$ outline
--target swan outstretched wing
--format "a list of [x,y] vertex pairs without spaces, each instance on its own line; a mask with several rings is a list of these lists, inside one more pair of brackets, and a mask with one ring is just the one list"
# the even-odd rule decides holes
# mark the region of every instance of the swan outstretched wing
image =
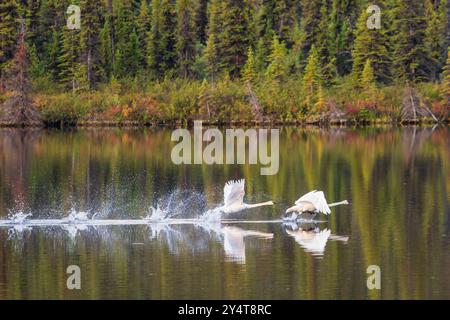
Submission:
[[243,199],[245,195],[245,181],[246,180],[243,179],[235,181],[230,181],[225,184],[224,191],[224,202],[225,206],[229,206],[233,204],[239,204],[239,205],[243,203]]
[[297,206],[300,202],[310,202],[315,206],[316,210],[323,213],[327,215],[331,213],[331,211],[328,205],[323,192],[315,190],[308,193],[303,196],[298,200],[296,202]]
[[312,202],[311,200],[314,196],[314,195],[317,191],[318,190],[314,190],[304,195],[295,202],[296,206],[297,205],[301,202],[308,201],[308,202]]

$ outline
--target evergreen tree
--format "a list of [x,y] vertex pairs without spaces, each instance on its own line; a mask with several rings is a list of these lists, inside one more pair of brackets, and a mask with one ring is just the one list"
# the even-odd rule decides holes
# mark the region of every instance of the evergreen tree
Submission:
[[[35,46],[36,46],[36,42],[38,42],[38,34],[39,30],[38,29],[40,21],[39,20],[39,9],[41,4],[41,0],[31,0],[27,1],[26,13],[27,27],[27,38],[28,42]],[[35,48],[36,52],[37,55],[37,48]]]
[[176,45],[178,56],[178,62],[181,76],[185,78],[189,77],[192,73],[192,68],[195,57],[195,48],[196,40],[194,14],[192,10],[193,6],[193,0],[177,0],[177,7],[176,7],[178,15],[177,24],[177,41]]
[[272,40],[273,35],[277,35],[279,39],[287,44],[287,48],[292,46],[291,31],[295,25],[298,19],[297,13],[298,7],[298,1],[292,0],[262,0],[262,1],[257,11],[256,18],[256,31],[258,38],[262,38],[269,45]]
[[198,0],[196,1],[195,12],[195,23],[196,37],[202,44],[206,44],[207,39],[208,13],[208,0]]
[[376,87],[375,80],[374,72],[372,67],[372,63],[370,59],[368,59],[365,64],[363,69],[359,83],[364,92],[368,94],[369,96],[373,96]]
[[247,2],[240,0],[225,0],[221,18],[223,28],[219,40],[219,45],[222,56],[222,65],[231,77],[239,76],[241,69],[245,63],[245,54],[247,50],[249,42],[248,27],[248,22],[246,14],[246,10]]
[[2,77],[2,71],[8,67],[9,63],[13,57],[16,45],[17,32],[18,28],[19,9],[17,5],[15,0],[2,0],[0,3],[0,77]]
[[66,12],[68,4],[67,0],[59,1],[52,1],[46,0],[41,2],[37,14],[38,24],[32,28],[37,29],[30,40],[36,45],[37,53],[45,67],[46,72],[54,81],[58,81],[60,72],[58,65],[59,65],[59,58],[61,54],[61,46],[63,34],[63,31],[66,27]]
[[127,72],[131,75],[137,75],[139,72],[141,63],[143,59],[142,56],[140,44],[139,39],[137,32],[134,30],[131,34],[130,39],[129,50],[126,58],[128,62],[127,67],[128,67]]
[[271,53],[269,57],[269,65],[266,72],[267,76],[273,79],[278,79],[282,78],[286,76],[288,72],[287,59],[287,52],[285,44],[279,40],[276,34],[273,38],[271,49],[272,48]]
[[147,64],[146,58],[147,56],[147,44],[148,34],[151,29],[151,19],[149,7],[146,0],[142,0],[140,5],[138,21],[137,32],[139,40],[139,44],[142,57],[141,65],[144,66]]
[[446,0],[441,1],[440,6],[436,9],[432,0],[426,0],[426,13],[427,27],[425,35],[426,50],[429,52],[431,65],[431,80],[435,80],[438,79],[441,69],[445,62],[445,51],[447,47],[445,33],[446,35],[446,15],[442,14],[442,10],[441,8],[446,6]]
[[83,74],[84,68],[80,58],[81,57],[80,50],[80,35],[79,30],[72,30],[65,28],[63,32],[61,51],[61,54],[58,59],[59,80],[74,91],[82,88],[87,81],[87,74]]
[[314,105],[314,111],[320,113],[321,113],[325,110],[326,106],[326,101],[324,96],[323,87],[324,86],[320,85],[318,86],[317,95],[317,100],[315,104]]
[[316,46],[319,54],[322,70],[323,80],[325,85],[330,85],[335,77],[337,73],[335,64],[336,60],[335,53],[336,55],[336,49],[334,45],[334,41],[335,26],[333,23],[333,19],[329,16],[327,6],[327,2],[328,1],[324,0],[321,6],[320,11],[320,20],[318,25],[320,31],[317,35],[316,40]]
[[265,42],[264,38],[260,38],[257,43],[256,46],[254,57],[255,61],[255,67],[258,73],[262,73],[267,67],[267,60],[270,53],[271,52],[267,50],[268,46],[270,48]]
[[53,30],[51,34],[51,38],[49,42],[45,48],[45,53],[46,58],[44,61],[45,68],[47,72],[51,77],[52,80],[57,81],[60,79],[60,57],[62,53],[62,41],[57,30]]
[[[427,25],[425,13],[424,1],[404,0],[396,1],[392,12],[394,33],[393,40],[394,49],[393,54],[393,58],[395,73],[398,79],[404,81],[423,81],[432,78],[433,72],[433,63],[428,49],[426,45],[426,31]],[[377,74],[377,68],[374,64],[375,74]],[[376,62],[374,59],[372,59],[375,64]]]
[[115,29],[116,37],[116,42],[115,65],[114,70],[116,76],[120,77],[131,76],[131,77],[135,76],[138,69],[136,66],[139,64],[139,61],[135,61],[136,57],[141,57],[141,53],[136,53],[136,38],[135,38],[137,26],[137,20],[135,16],[136,5],[135,0],[123,0],[120,5],[117,11],[117,16]]
[[310,53],[308,57],[303,78],[303,91],[305,94],[305,105],[310,106],[314,105],[319,88],[322,86],[322,79],[320,62],[318,52],[313,44]]
[[328,27],[328,34],[332,40],[331,53],[335,58],[336,72],[340,75],[345,75],[350,73],[352,69],[352,60],[351,49],[354,44],[354,30],[356,30],[356,24],[361,12],[367,8],[367,5],[361,6],[359,0],[349,0],[345,1],[337,0],[332,0],[330,16],[330,23]]
[[109,19],[107,19],[104,24],[100,32],[99,60],[100,68],[100,74],[103,80],[109,80],[113,70],[112,50],[111,35],[111,31]]
[[247,61],[242,71],[242,79],[246,82],[252,82],[255,78],[255,73],[256,75],[255,68],[255,64],[253,50],[250,46],[247,55]]
[[103,9],[101,0],[81,0],[80,5],[82,12],[80,42],[82,61],[87,73],[86,78],[89,88],[92,88],[98,80],[99,76],[99,64],[98,62],[99,58],[100,30],[102,25]]
[[360,16],[357,23],[357,28],[355,34],[354,48],[352,52],[353,62],[353,70],[352,70],[355,80],[359,78],[366,62],[370,60],[376,80],[385,83],[389,82],[391,78],[391,62],[388,48],[389,40],[387,34],[387,17],[383,17],[381,20],[383,24],[380,29],[369,29],[367,26],[367,21],[370,15],[365,9]]
[[447,54],[447,59],[442,76],[442,96],[443,100],[447,102],[447,108],[449,107],[450,95],[450,47],[448,47]]
[[152,3],[151,26],[147,44],[148,59],[147,61],[152,74],[156,76],[162,76],[167,73],[170,69],[175,67],[176,61],[176,54],[175,50],[176,46],[175,28],[176,22],[176,16],[175,7],[172,1],[168,0],[153,0]]
[[209,8],[209,17],[210,15],[208,30],[208,38],[204,55],[205,55],[205,62],[206,60],[208,74],[213,78],[217,75],[221,69],[221,53],[219,41],[220,40],[219,36],[221,31],[221,19],[223,7],[223,4],[221,0],[211,0]]
[[33,43],[28,50],[29,62],[29,74],[32,79],[36,79],[45,75],[45,67],[38,55],[36,47]]
[[318,35],[322,32],[326,32],[326,30],[320,30],[321,12],[321,8],[322,0],[311,0],[302,2],[302,15],[300,28],[301,36],[301,46],[299,54],[300,56],[300,60],[303,61],[303,58],[307,56],[308,52],[310,52],[313,45],[317,43]]

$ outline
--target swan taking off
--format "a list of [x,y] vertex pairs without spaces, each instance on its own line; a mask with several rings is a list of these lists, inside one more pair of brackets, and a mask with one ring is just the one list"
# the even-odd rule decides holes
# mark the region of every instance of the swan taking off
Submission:
[[298,215],[304,216],[304,214],[307,214],[307,219],[313,219],[318,212],[328,215],[331,213],[330,207],[333,207],[338,205],[349,204],[347,200],[342,201],[336,203],[328,204],[322,191],[314,190],[304,195],[296,201],[294,206],[286,210],[286,214],[293,212],[289,219],[297,219]]
[[275,204],[271,201],[255,204],[246,204],[242,201],[245,195],[245,178],[237,181],[230,181],[225,184],[224,191],[224,205],[219,209],[224,213],[235,213],[246,209],[272,205]]

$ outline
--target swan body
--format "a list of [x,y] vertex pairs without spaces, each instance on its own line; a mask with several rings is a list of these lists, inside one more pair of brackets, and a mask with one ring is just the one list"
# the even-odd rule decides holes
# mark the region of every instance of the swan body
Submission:
[[330,208],[339,205],[348,204],[348,201],[346,200],[336,203],[328,204],[322,191],[314,190],[304,195],[296,201],[294,206],[286,210],[286,214],[293,213],[289,219],[295,220],[299,216],[308,218],[313,219],[317,213],[322,213],[328,216],[331,212]]
[[224,191],[224,206],[220,207],[220,211],[226,214],[235,213],[242,211],[246,209],[255,208],[257,207],[273,205],[274,203],[271,201],[255,204],[247,204],[242,201],[245,195],[245,179],[234,181],[230,181],[225,184]]

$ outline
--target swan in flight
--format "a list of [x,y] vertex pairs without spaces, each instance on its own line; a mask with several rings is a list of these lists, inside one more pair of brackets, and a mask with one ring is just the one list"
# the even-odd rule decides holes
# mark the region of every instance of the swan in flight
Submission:
[[230,181],[225,184],[224,191],[224,205],[218,209],[222,212],[226,214],[239,212],[246,209],[259,207],[264,206],[274,205],[275,204],[271,201],[255,204],[246,204],[242,201],[245,195],[245,179],[234,181]]
[[330,207],[341,205],[345,205],[349,204],[347,200],[342,201],[336,203],[328,204],[322,191],[314,190],[304,195],[296,201],[294,206],[286,210],[286,214],[291,213],[293,214],[287,219],[291,220],[295,220],[300,215],[304,218],[306,213],[306,219],[313,219],[318,212],[328,215],[331,213]]

